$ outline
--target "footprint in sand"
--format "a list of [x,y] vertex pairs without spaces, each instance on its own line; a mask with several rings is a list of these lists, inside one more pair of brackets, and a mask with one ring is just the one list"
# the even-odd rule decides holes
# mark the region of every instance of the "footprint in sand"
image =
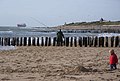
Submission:
[[5,77],[0,80],[8,81],[6,80],[12,80],[8,77]]
[[28,78],[24,78],[27,79],[35,79],[37,77],[26,77]]

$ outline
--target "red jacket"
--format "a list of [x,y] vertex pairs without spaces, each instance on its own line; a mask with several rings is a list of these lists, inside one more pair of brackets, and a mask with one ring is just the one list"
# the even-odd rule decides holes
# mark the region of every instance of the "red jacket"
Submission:
[[110,64],[114,64],[118,63],[118,59],[116,54],[111,54],[110,57]]

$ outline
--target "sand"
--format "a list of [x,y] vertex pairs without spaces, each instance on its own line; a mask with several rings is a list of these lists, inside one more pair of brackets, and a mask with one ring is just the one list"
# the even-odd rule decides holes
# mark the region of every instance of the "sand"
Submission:
[[120,72],[119,63],[118,65],[118,69],[113,71],[110,71],[109,68],[109,52],[107,52],[111,49],[114,49],[116,54],[118,55],[119,61],[120,59],[120,48],[105,48],[87,47],[51,47],[53,46],[47,47],[40,47],[34,46],[26,47],[15,47],[18,49],[5,51],[0,51],[0,81],[120,81]]

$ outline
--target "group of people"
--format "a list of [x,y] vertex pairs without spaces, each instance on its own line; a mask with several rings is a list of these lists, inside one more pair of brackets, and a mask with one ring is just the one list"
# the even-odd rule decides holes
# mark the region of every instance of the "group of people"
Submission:
[[[110,55],[109,62],[111,71],[112,70],[113,70],[117,69],[118,59],[118,58],[113,49],[111,50],[109,50]],[[57,44],[58,46],[62,46],[64,37],[63,31],[62,33],[61,28],[57,33]]]

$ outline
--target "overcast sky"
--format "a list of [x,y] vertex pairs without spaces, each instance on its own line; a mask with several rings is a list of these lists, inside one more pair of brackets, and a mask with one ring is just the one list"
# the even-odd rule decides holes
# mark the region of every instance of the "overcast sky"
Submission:
[[110,21],[117,20],[115,21],[120,20],[120,0],[0,0],[0,26],[16,26],[16,24],[21,23],[25,23],[29,26],[43,26],[43,24],[47,25],[48,26],[54,26],[61,25],[65,23],[76,22],[93,21],[98,20],[102,17],[103,18],[106,20],[112,20]]

